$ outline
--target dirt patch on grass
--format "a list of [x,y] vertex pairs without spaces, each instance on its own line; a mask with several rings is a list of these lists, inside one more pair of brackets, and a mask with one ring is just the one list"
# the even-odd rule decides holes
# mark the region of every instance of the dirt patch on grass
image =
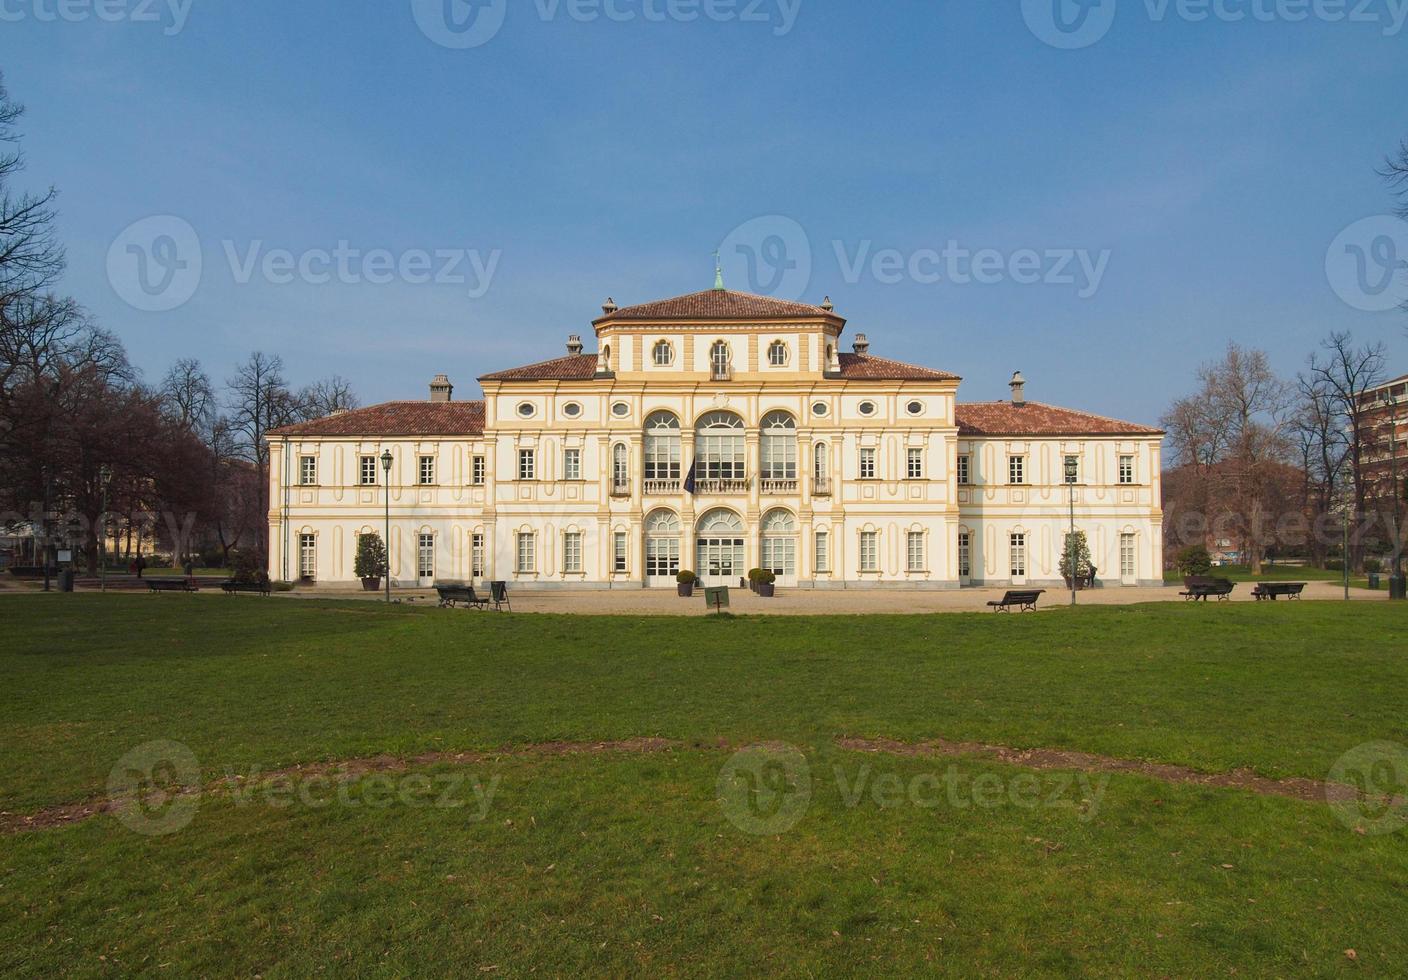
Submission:
[[[308,763],[255,773],[252,779],[246,775],[232,774],[211,780],[200,786],[173,786],[165,788],[168,795],[175,798],[206,794],[218,795],[249,784],[263,784],[277,780],[335,776],[352,778],[444,764],[475,764],[503,759],[622,753],[660,753],[682,748],[722,748],[724,743],[694,743],[689,745],[662,738],[632,738],[628,739],[585,742],[558,741],[511,746],[497,750],[477,752],[431,752],[405,757],[386,754],[352,759]],[[54,806],[30,813],[0,812],[0,835],[61,827],[117,810],[132,801],[122,797],[98,797],[79,803]]]
[[1355,798],[1355,790],[1348,786],[1303,778],[1271,779],[1244,769],[1218,773],[1208,773],[1181,766],[1124,759],[1073,751],[1037,748],[1018,749],[973,742],[954,742],[940,739],[914,743],[885,739],[847,738],[836,739],[837,746],[852,751],[908,756],[978,757],[1038,770],[1056,769],[1139,775],[1171,783],[1240,789],[1263,795],[1277,796],[1313,802],[1347,801]]

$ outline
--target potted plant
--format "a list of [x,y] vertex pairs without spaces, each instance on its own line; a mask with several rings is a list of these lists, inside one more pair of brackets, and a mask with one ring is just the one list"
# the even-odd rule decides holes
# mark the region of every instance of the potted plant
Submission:
[[760,568],[752,568],[747,572],[748,585],[751,592],[758,593],[758,587],[764,570]]
[[687,598],[692,597],[695,586],[698,580],[697,576],[693,571],[683,570],[677,573],[677,590],[679,596]]
[[1065,535],[1059,566],[1060,573],[1065,580],[1067,588],[1081,589],[1089,578],[1091,573],[1091,555],[1084,531],[1076,531]]
[[354,574],[361,580],[364,590],[371,592],[380,589],[382,575],[387,573],[387,554],[385,546],[378,534],[372,533],[359,536],[354,566]]
[[755,590],[760,597],[769,598],[774,597],[776,576],[773,571],[765,569],[760,569],[758,578],[756,583]]

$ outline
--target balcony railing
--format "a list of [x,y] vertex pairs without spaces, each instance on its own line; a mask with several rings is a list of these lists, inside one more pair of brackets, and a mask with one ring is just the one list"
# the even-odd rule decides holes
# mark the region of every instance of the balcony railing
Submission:
[[696,479],[695,490],[696,494],[728,494],[747,493],[750,486],[750,479],[745,478],[741,479]]
[[672,479],[648,479],[644,481],[644,491],[646,495],[674,495],[680,493],[682,481],[678,478]]
[[619,482],[613,481],[611,488],[611,496],[616,497],[627,497],[631,496],[631,487],[629,482]]
[[814,480],[813,491],[813,496],[829,497],[831,494],[831,484],[828,478],[819,478]]
[[795,494],[798,489],[798,481],[795,477],[789,478],[777,478],[763,477],[760,484],[761,493],[765,495],[780,494]]
[[711,380],[716,381],[729,381],[733,380],[733,371],[731,366],[718,365],[716,364],[711,366]]

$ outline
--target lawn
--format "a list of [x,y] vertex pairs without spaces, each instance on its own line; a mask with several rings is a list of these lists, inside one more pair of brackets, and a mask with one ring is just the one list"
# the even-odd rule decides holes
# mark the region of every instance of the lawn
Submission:
[[[1262,582],[1303,582],[1322,581],[1338,584],[1343,583],[1343,571],[1329,570],[1307,565],[1281,565],[1266,563],[1259,574],[1253,574],[1248,565],[1234,565],[1214,566],[1208,574],[1241,583]],[[1175,569],[1165,570],[1164,579],[1167,584],[1183,583],[1184,575]],[[1357,576],[1351,573],[1350,588],[1368,589],[1367,576]],[[1381,589],[1387,589],[1388,570],[1381,573]]]
[[[0,649],[0,811],[28,813],[102,796],[113,764],[136,745],[159,738],[189,746],[209,787],[188,827],[164,837],[133,833],[111,816],[7,836],[0,866],[0,972],[26,974],[119,971],[296,975],[308,972],[830,974],[942,968],[957,973],[1329,974],[1357,966],[1392,973],[1408,957],[1405,834],[1354,834],[1324,804],[1146,779],[1030,770],[987,761],[861,754],[837,748],[837,737],[975,740],[1320,781],[1344,752],[1370,740],[1408,741],[1403,609],[1384,604],[1093,607],[1022,616],[668,619],[522,617],[345,602],[80,595],[3,597],[6,639]],[[719,803],[721,770],[737,748],[758,741],[798,746],[812,800],[794,825],[754,834]],[[307,772],[282,793],[225,777],[322,761],[500,750],[453,763],[439,756],[314,792]],[[646,738],[670,740],[668,749],[559,752],[524,747]],[[771,768],[756,773],[758,799],[783,792]],[[1032,780],[1037,805],[1018,805],[1019,781]],[[1014,790],[980,802],[981,781]]]

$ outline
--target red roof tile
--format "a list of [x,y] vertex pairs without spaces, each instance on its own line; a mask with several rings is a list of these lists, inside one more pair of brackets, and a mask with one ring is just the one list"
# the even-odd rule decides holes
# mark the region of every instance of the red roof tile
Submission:
[[1012,436],[1119,435],[1143,436],[1162,435],[1162,431],[1151,427],[1068,409],[1031,402],[1018,406],[1009,401],[960,403],[955,407],[960,436]]
[[954,381],[961,380],[958,375],[865,354],[841,353],[838,357],[840,364],[840,374],[843,379],[874,380],[950,380]]
[[396,437],[481,435],[484,429],[485,405],[483,401],[438,402],[418,401],[396,401],[375,405],[273,430],[267,434],[271,437],[295,436],[352,437]]
[[499,381],[590,380],[595,376],[597,367],[597,354],[578,354],[555,359],[482,376],[479,381]]
[[623,308],[594,320],[595,325],[610,321],[679,321],[809,319],[823,318],[845,323],[844,319],[820,307],[746,293],[723,290],[709,290],[701,292]]

